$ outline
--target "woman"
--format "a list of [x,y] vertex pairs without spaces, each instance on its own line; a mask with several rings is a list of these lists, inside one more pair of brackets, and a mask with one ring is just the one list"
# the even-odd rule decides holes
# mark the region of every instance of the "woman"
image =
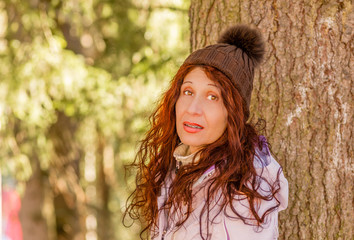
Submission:
[[132,219],[140,219],[145,227],[141,233],[147,232],[152,239],[273,239],[277,238],[278,212],[287,207],[288,187],[280,166],[271,155],[265,137],[257,135],[255,128],[247,122],[255,68],[261,62],[264,52],[264,44],[258,31],[242,24],[230,28],[223,34],[217,44],[211,45],[193,52],[185,61],[174,78],[169,89],[164,95],[157,109],[151,117],[151,127],[141,145],[134,166],[138,167],[135,190],[130,197],[126,212]]

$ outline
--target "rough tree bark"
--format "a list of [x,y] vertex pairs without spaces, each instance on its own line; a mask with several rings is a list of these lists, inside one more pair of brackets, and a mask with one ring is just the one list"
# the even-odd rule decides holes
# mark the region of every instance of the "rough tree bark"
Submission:
[[276,156],[283,167],[285,174],[289,181],[290,193],[289,209],[280,214],[280,239],[352,239],[353,209],[352,205],[353,197],[352,173],[353,143],[351,139],[353,132],[353,84],[352,80],[353,66],[353,20],[352,2],[348,0],[336,1],[302,0],[298,1],[276,0],[262,0],[258,1],[246,0],[192,0],[190,8],[191,40],[191,51],[211,43],[215,43],[220,32],[230,25],[241,22],[255,25],[260,28],[267,43],[267,52],[261,68],[256,73],[251,110],[253,121],[261,117],[267,121],[266,133]]

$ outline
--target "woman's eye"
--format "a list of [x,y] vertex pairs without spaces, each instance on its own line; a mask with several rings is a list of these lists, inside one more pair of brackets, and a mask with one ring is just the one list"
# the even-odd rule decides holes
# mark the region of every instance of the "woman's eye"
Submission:
[[210,94],[210,96],[209,94],[207,98],[210,100],[214,100],[213,101],[218,99],[217,96]]
[[188,96],[192,95],[192,92],[189,90],[184,90],[183,93],[185,95],[190,95]]

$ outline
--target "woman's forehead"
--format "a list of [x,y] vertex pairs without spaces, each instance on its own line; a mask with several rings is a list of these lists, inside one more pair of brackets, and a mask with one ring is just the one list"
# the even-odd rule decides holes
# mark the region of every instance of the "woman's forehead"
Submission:
[[214,80],[208,77],[208,76],[204,69],[203,69],[199,67],[195,68],[186,75],[182,82],[182,86],[184,84],[193,84],[191,85],[201,84],[213,86],[219,88],[218,82]]

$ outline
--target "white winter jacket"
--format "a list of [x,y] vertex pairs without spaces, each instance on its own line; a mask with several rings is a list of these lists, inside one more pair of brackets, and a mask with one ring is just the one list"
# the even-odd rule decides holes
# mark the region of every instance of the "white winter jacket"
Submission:
[[[279,177],[280,185],[280,191],[276,194],[276,198],[280,201],[280,206],[266,217],[265,223],[260,228],[250,225],[245,224],[241,219],[231,219],[225,215],[223,209],[220,213],[209,225],[209,232],[211,235],[211,240],[273,240],[278,238],[278,212],[285,209],[288,204],[288,183],[282,172]],[[212,177],[215,172],[215,167],[211,166],[193,185],[193,208],[194,210],[183,226],[177,229],[174,226],[174,222],[168,222],[166,214],[162,207],[167,198],[168,187],[172,180],[167,181],[161,190],[161,194],[158,198],[159,214],[158,235],[153,240],[158,240],[162,239],[167,240],[197,240],[202,239],[200,235],[200,224],[199,219],[200,213],[204,205],[206,197],[205,191],[208,184],[208,180]],[[254,161],[254,165],[258,174],[272,183],[276,180],[278,172],[281,167],[271,155],[267,147],[263,147],[263,151],[255,150],[259,157],[255,157]],[[249,209],[249,205],[246,199],[240,200],[240,197],[234,197],[238,198],[233,207],[236,208],[238,213],[242,213],[242,216],[247,216],[251,217]],[[261,200],[258,206],[258,215],[262,216],[264,212],[273,206],[277,205],[276,200],[273,199],[270,201]],[[217,203],[210,210],[210,216],[215,216],[219,209]],[[259,192],[266,191],[269,186],[265,182],[261,182],[261,186]],[[226,209],[227,214],[233,216],[234,214],[228,205]],[[179,145],[174,153],[176,158],[176,152],[180,151],[183,146]],[[205,229],[207,220],[205,218],[203,227]],[[189,157],[187,156],[180,156],[183,158]],[[204,239],[207,231],[205,230]]]

